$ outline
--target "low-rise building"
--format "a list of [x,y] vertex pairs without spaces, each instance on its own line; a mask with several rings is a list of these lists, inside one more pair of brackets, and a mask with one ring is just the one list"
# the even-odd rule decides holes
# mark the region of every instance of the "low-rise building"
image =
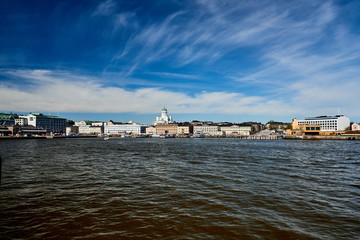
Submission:
[[80,125],[76,126],[78,127],[78,133],[81,135],[90,135],[90,125]]
[[90,135],[99,135],[104,133],[104,127],[102,126],[91,126],[89,127]]
[[16,118],[15,119],[15,125],[25,126],[28,125],[27,119],[26,116],[20,116]]
[[252,126],[246,125],[242,125],[232,124],[234,125],[226,126],[220,126],[221,134],[225,136],[244,136],[244,135],[248,136],[251,134],[252,130]]
[[156,133],[156,128],[153,126],[148,126],[146,129],[146,134],[151,135],[157,134]]
[[186,124],[179,124],[177,128],[177,134],[180,135],[189,135],[193,133],[193,126],[189,124],[185,125]]
[[293,130],[294,128],[294,124],[299,125],[297,126],[306,125],[320,125],[321,129],[321,131],[328,132],[341,131],[345,131],[350,125],[350,119],[347,117],[343,115],[338,115],[334,116],[323,116],[308,118],[303,119],[305,120],[298,120],[294,119],[292,124]]
[[45,135],[47,134],[47,130],[40,127],[36,127],[31,125],[21,126],[17,124],[18,125],[8,126],[8,128],[11,132],[13,136],[38,136]]
[[211,136],[217,136],[221,135],[220,126],[214,124],[212,125],[203,124],[205,125],[195,125],[193,131],[195,132],[193,133],[198,133]]
[[146,131],[146,125],[140,125],[131,121],[127,124],[111,124],[104,127],[104,133],[110,135],[114,135],[131,134],[140,135],[145,133]]
[[8,136],[12,135],[12,131],[9,130],[7,126],[3,125],[0,125],[0,136]]
[[352,131],[360,131],[360,125],[357,123],[353,123],[352,126]]
[[156,133],[160,135],[166,135],[173,134],[177,134],[177,130],[178,126],[177,124],[158,124],[154,127],[156,128]]
[[322,135],[326,136],[327,135],[338,135],[344,133],[348,129],[350,125],[350,121],[348,117],[342,115],[332,116],[334,117],[323,116],[311,118],[306,118],[302,120],[293,119],[292,124],[292,129],[288,129],[287,132],[288,135]]
[[67,126],[66,129],[66,134],[67,136],[72,135],[80,134],[79,133],[79,126]]

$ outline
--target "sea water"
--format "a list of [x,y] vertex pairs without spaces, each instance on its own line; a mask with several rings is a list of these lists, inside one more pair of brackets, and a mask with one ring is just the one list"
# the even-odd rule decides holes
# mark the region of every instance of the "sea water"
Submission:
[[0,154],[2,158],[2,177],[0,189],[0,239],[360,239],[360,141],[297,141],[275,140],[209,139],[137,139],[111,138],[108,142],[96,137],[95,139],[54,139],[0,140]]

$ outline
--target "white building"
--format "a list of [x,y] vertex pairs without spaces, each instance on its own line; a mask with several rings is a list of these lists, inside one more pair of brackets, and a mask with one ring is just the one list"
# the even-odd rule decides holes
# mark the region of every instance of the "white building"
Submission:
[[90,125],[80,125],[76,126],[78,127],[78,133],[81,135],[90,135]]
[[28,125],[27,118],[26,116],[19,116],[19,118],[15,118],[15,125],[25,126]]
[[102,122],[92,122],[91,125],[94,126],[99,127],[104,126],[108,123]]
[[252,130],[252,126],[233,125],[232,125],[230,126],[221,126],[220,128],[222,135],[230,136],[235,135],[245,135],[249,136],[250,135]]
[[298,125],[320,125],[321,127],[321,131],[343,131],[350,126],[350,120],[347,116],[341,115],[337,115],[335,116],[322,116],[310,118],[306,118],[303,120],[298,120]]
[[155,122],[154,120],[153,125],[164,124],[171,124],[176,122],[173,120],[171,116],[168,116],[167,109],[165,107],[162,109],[161,116],[157,116]]
[[78,126],[87,125],[86,121],[75,121],[75,122],[74,126]]
[[221,135],[220,126],[216,125],[197,125],[193,127],[194,134],[197,133],[213,136]]
[[130,121],[128,124],[118,124],[108,125],[104,127],[104,134],[112,135],[131,134],[142,135],[140,134],[145,133],[146,129],[147,126],[134,123]]

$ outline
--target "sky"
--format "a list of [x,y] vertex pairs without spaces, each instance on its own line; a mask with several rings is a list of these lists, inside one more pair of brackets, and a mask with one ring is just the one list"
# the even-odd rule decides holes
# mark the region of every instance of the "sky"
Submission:
[[59,116],[74,120],[129,121],[150,124],[165,106],[176,121],[204,120],[237,122],[256,121],[265,123],[271,120],[289,122],[295,118],[343,114],[349,116],[351,121],[360,123],[360,1],[341,1],[305,0],[299,1],[255,0],[251,1],[233,0],[212,1],[208,0],[158,0],[154,1],[100,0],[68,0],[58,1],[36,0],[1,0],[0,5],[0,112],[15,112],[19,113],[40,112]]

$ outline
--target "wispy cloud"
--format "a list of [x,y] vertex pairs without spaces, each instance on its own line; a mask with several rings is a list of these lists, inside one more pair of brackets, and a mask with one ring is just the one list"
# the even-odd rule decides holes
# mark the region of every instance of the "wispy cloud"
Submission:
[[147,74],[150,74],[160,76],[168,77],[172,78],[187,79],[199,79],[199,76],[186,74],[175,73],[163,72],[147,72]]
[[106,0],[98,5],[96,9],[93,13],[93,16],[106,16],[110,15],[115,12],[116,3],[112,0]]

